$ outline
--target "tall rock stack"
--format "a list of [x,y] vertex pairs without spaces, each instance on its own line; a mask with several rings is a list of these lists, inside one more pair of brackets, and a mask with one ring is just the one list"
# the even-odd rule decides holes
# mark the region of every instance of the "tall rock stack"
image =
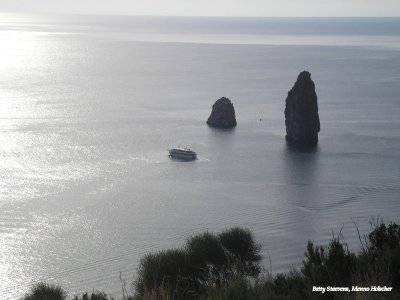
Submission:
[[235,116],[235,112],[234,107],[231,101],[227,97],[222,97],[213,104],[211,114],[206,122],[210,126],[220,128],[234,128],[237,124]]
[[288,93],[286,100],[285,116],[286,134],[286,139],[291,142],[304,146],[310,147],[315,146],[318,142],[318,133],[320,130],[320,124],[318,112],[317,96],[315,90],[315,85],[311,78],[311,73],[304,71],[299,74],[296,82],[293,87]]

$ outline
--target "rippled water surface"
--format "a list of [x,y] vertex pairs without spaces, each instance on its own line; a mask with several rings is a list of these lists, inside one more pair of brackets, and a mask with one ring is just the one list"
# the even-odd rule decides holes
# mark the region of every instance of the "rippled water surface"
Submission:
[[[353,221],[357,223],[362,233],[368,231],[371,217],[381,216],[386,220],[399,221],[400,137],[400,51],[400,20],[394,19],[236,19],[31,16],[0,14],[0,281],[1,299],[15,299],[22,295],[31,283],[41,280],[62,284],[71,294],[99,289],[118,296],[121,289],[119,274],[129,282],[133,279],[140,256],[150,251],[180,245],[189,234],[239,225],[252,229],[263,246],[264,265],[276,272],[299,266],[308,238],[323,244],[343,226],[343,232],[352,249],[357,249],[358,243]],[[314,152],[301,152],[285,145],[284,101],[299,72],[309,70],[316,85],[321,123],[320,144]],[[213,102],[224,95],[234,102],[238,123],[237,129],[229,131],[209,129],[205,123]],[[198,161],[184,163],[169,160],[167,149],[179,145],[192,147],[199,155]]]

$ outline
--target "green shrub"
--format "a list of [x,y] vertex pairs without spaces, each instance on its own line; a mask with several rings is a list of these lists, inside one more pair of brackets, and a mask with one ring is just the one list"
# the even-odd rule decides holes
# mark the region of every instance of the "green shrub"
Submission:
[[380,265],[385,264],[388,268],[388,272],[391,278],[391,284],[396,288],[400,288],[400,225],[395,223],[391,223],[388,225],[382,223],[377,225],[373,231],[368,235],[367,251],[369,259],[369,263],[373,265]]
[[61,287],[44,283],[39,283],[37,284],[31,288],[30,292],[22,299],[24,300],[65,300],[66,298],[66,293]]
[[233,271],[234,275],[244,275],[254,277],[260,273],[260,263],[262,256],[260,255],[261,245],[256,243],[252,231],[237,227],[223,231],[217,237],[228,254],[228,267]]
[[206,300],[221,300],[225,299],[236,300],[245,300],[250,299],[251,295],[252,287],[248,280],[242,277],[237,279],[232,278],[221,286],[217,288],[211,288],[207,291],[207,295]]
[[151,294],[160,295],[162,294],[173,295],[178,299],[180,299],[190,292],[189,280],[190,274],[188,271],[188,258],[186,253],[180,249],[173,249],[171,250],[166,250],[155,253],[151,253],[144,256],[140,261],[137,280],[134,283],[137,296],[143,296],[147,292],[151,291]]
[[400,287],[400,226],[395,223],[390,223],[387,225],[380,221],[374,223],[372,232],[367,235],[365,245],[363,245],[363,249],[357,257],[357,266],[352,273],[353,283],[366,286],[373,285],[390,285],[397,291]]
[[165,292],[174,299],[194,299],[211,287],[220,287],[233,277],[246,276],[256,277],[260,271],[259,263],[261,259],[260,247],[254,240],[250,231],[239,228],[233,228],[216,235],[208,232],[190,237],[181,249],[168,250],[144,256],[140,261],[137,279],[134,284],[136,298],[141,300],[146,293],[158,295]]
[[203,292],[206,286],[220,286],[223,281],[225,280],[226,268],[228,261],[225,251],[217,237],[213,234],[207,232],[189,238],[185,244],[184,249],[188,256],[190,264],[190,276],[195,286],[196,292]]
[[90,295],[87,293],[83,294],[81,298],[78,298],[78,296],[75,297],[74,300],[114,300],[114,298],[110,297],[103,292],[95,292]]
[[265,283],[267,286],[270,285],[269,289],[272,293],[270,294],[279,295],[288,299],[295,299],[293,300],[302,299],[310,299],[311,290],[310,285],[307,279],[304,275],[297,271],[291,271],[288,273],[284,273],[278,274]]
[[291,298],[287,297],[283,294],[278,294],[271,288],[273,284],[272,278],[252,280],[248,278],[241,276],[243,277],[232,278],[219,288],[214,288],[208,289],[206,294],[199,298],[201,300],[270,300],[287,300],[291,299],[298,300],[307,298]]
[[312,285],[323,286],[347,286],[351,285],[351,273],[356,265],[357,259],[355,254],[349,252],[346,244],[342,241],[341,236],[332,239],[327,247],[319,246],[315,246],[310,240],[307,245],[307,251],[305,252],[306,260],[303,261],[302,273],[309,279]]
[[[399,296],[397,291],[400,286],[400,225],[393,223],[387,225],[381,222],[375,222],[371,232],[365,236],[365,243],[362,243],[362,250],[358,253],[351,253],[344,242],[342,236],[334,237],[330,242],[328,246],[315,246],[312,242],[308,241],[307,250],[305,253],[306,258],[303,262],[302,274],[305,276],[307,286],[306,290],[311,290],[312,285],[321,286],[370,286],[375,285],[388,286],[392,286],[395,291],[385,295],[385,299],[395,299]],[[321,298],[333,298],[338,296],[333,293],[318,296]],[[354,293],[355,298],[361,294]]]

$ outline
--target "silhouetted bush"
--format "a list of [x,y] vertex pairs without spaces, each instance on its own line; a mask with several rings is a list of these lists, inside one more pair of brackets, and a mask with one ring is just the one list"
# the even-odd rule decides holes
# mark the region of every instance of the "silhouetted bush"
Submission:
[[305,276],[301,273],[293,270],[287,273],[281,273],[264,281],[270,294],[274,295],[277,297],[285,297],[282,299],[309,299],[311,294],[311,290],[309,287],[309,282]]
[[346,244],[342,242],[340,236],[332,239],[327,247],[319,246],[315,246],[310,240],[307,245],[307,250],[305,253],[306,259],[303,263],[302,273],[316,286],[347,286],[350,282],[350,277],[353,269],[355,268],[357,260],[355,254],[349,252]]
[[[306,282],[306,290],[311,290],[312,286],[343,286],[347,287],[356,286],[361,286],[366,287],[373,286],[392,286],[395,292],[385,293],[384,299],[396,299],[396,295],[399,296],[397,291],[400,286],[400,225],[393,223],[387,225],[380,221],[372,223],[372,231],[364,237],[364,244],[361,237],[362,250],[358,253],[351,253],[348,249],[340,233],[338,237],[333,237],[328,246],[315,246],[312,242],[308,241],[307,250],[305,253],[306,258],[303,262],[303,267],[301,271],[305,278]],[[318,296],[322,299],[329,298],[337,298],[334,292]]]
[[220,286],[226,276],[227,256],[219,240],[214,234],[206,232],[189,238],[183,248],[189,260],[190,266],[190,279],[193,284],[193,288],[195,293],[203,292],[207,286]]
[[256,290],[246,278],[242,277],[232,278],[221,286],[217,288],[210,288],[207,292],[207,297],[204,297],[204,299],[211,300],[227,299],[236,300],[255,299]]
[[189,288],[188,285],[189,284],[188,259],[187,255],[182,249],[174,249],[170,250],[166,250],[155,253],[146,254],[141,260],[138,272],[138,277],[135,283],[136,292],[140,295],[144,295],[146,291],[151,291],[151,293],[157,295],[168,292],[167,294],[173,294],[179,298],[183,297]]
[[61,287],[44,283],[38,283],[38,284],[31,288],[30,292],[22,299],[24,300],[65,300],[66,298],[66,293]]
[[400,287],[400,226],[395,223],[384,224],[381,220],[379,220],[372,223],[373,229],[371,233],[369,233],[365,239],[365,243],[362,244],[362,250],[357,257],[357,264],[352,273],[352,282],[358,285],[370,286],[371,285],[389,285],[393,287],[395,291],[398,291]]
[[93,292],[93,293],[89,295],[88,293],[83,294],[81,298],[77,297],[79,296],[74,297],[74,300],[113,300],[115,299],[109,296],[103,292]]
[[382,223],[376,225],[375,229],[368,235],[367,252],[370,264],[377,265],[387,265],[391,279],[391,283],[396,289],[400,287],[400,225],[395,223],[389,223],[389,225]]
[[194,298],[208,289],[212,287],[219,287],[227,282],[234,276],[250,276],[254,277],[258,275],[260,271],[259,263],[261,259],[260,251],[260,247],[254,240],[252,233],[248,230],[240,228],[234,228],[222,232],[216,235],[208,232],[190,237],[182,248],[173,250],[163,251],[153,254],[148,254],[141,259],[138,273],[138,277],[134,284],[137,299],[144,296],[146,291],[150,291],[154,294],[159,295],[162,293],[169,295],[174,299],[187,299]]
[[253,235],[251,231],[236,227],[224,231],[219,234],[218,238],[222,245],[227,251],[228,257],[228,268],[232,271],[234,276],[243,275],[255,277],[260,273],[260,267],[259,263],[263,257],[260,255],[261,245],[256,243]]

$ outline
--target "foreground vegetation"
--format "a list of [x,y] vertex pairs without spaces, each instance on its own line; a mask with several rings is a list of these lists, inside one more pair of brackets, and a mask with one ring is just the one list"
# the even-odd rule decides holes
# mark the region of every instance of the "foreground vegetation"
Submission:
[[[227,300],[342,299],[400,299],[400,225],[393,223],[385,224],[381,222],[375,222],[371,232],[364,237],[360,236],[361,250],[357,253],[350,252],[341,234],[333,237],[328,245],[320,246],[308,241],[302,268],[288,273],[273,275],[261,271],[260,245],[256,243],[251,232],[241,228],[232,228],[217,234],[207,232],[189,238],[181,248],[166,250],[145,255],[141,260],[136,280],[133,284],[133,296],[124,295],[122,300]],[[64,300],[68,298],[62,288],[41,283],[33,288],[22,300]],[[393,287],[391,292],[322,292],[313,291],[313,287],[329,287],[363,287],[380,286]],[[112,300],[105,293],[92,293],[73,298],[76,300]]]

